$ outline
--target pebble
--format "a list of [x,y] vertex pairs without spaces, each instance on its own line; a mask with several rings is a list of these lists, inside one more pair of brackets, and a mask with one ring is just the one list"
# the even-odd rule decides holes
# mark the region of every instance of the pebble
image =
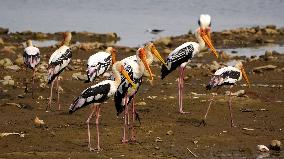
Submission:
[[146,102],[142,102],[144,101],[140,102],[137,102],[136,105],[141,106],[147,105],[146,104]]
[[155,142],[162,142],[163,141],[160,137],[156,137]]
[[172,132],[174,131],[170,130],[168,131],[167,131],[166,135],[172,135],[174,133]]
[[270,150],[264,145],[257,145],[257,149],[261,152],[268,152]]
[[40,119],[36,116],[34,120],[34,124],[37,126],[41,126],[45,124],[44,121]]
[[263,71],[272,70],[276,69],[278,67],[274,65],[264,65],[266,66],[262,66],[253,68],[253,72],[258,73],[262,73]]
[[8,58],[3,58],[5,59],[1,59],[0,62],[0,66],[4,66],[5,67],[13,65],[12,61]]
[[4,68],[14,70],[16,71],[20,69],[21,68],[17,65],[10,65],[12,66],[7,66]]

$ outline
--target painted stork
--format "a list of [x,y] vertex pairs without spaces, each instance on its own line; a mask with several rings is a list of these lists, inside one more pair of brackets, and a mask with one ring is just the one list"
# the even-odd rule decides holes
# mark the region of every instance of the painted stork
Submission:
[[105,52],[101,51],[101,52],[96,53],[89,57],[87,64],[87,68],[86,73],[87,71],[88,80],[85,82],[91,82],[101,75],[105,73],[109,69],[112,64],[116,62],[116,50],[113,48],[112,47],[108,47]]
[[[153,78],[152,74],[153,75],[149,66],[153,61],[153,55],[164,64],[165,64],[164,60],[163,59],[160,55],[155,46],[153,43],[147,43],[144,48],[139,48],[136,53],[136,55],[128,57],[122,60],[126,64],[125,67],[126,69],[133,78],[134,83],[137,85],[136,89],[131,88],[127,82],[123,79],[120,85],[118,90],[115,95],[115,104],[117,112],[117,116],[118,115],[124,110],[124,119],[125,121],[123,129],[123,134],[122,141],[123,143],[127,142],[125,130],[127,126],[127,119],[129,122],[129,117],[128,106],[131,101],[132,105],[132,113],[133,125],[137,114],[135,110],[134,101],[134,97],[142,83],[142,76],[145,75],[149,77],[152,82]],[[131,139],[133,141],[135,141],[134,132],[134,128],[132,124]],[[148,73],[146,73],[145,68],[147,69]]]
[[69,109],[69,113],[71,114],[79,109],[84,107],[92,103],[93,103],[93,107],[91,107],[91,113],[86,121],[88,129],[88,142],[89,142],[88,146],[90,151],[94,151],[95,149],[91,147],[90,134],[90,128],[89,123],[94,113],[95,113],[96,117],[97,140],[97,149],[95,150],[100,150],[100,146],[99,129],[98,125],[99,123],[99,118],[100,108],[101,104],[114,95],[121,81],[121,77],[120,73],[124,76],[127,81],[132,84],[132,85],[135,89],[135,85],[133,82],[130,78],[128,74],[125,70],[123,66],[123,63],[119,61],[114,64],[113,63],[112,69],[114,76],[115,80],[105,80],[84,90],[79,97],[77,97]]
[[[235,127],[235,125],[233,121],[232,109],[231,102],[231,88],[239,81],[243,78],[244,78],[249,87],[249,80],[244,69],[242,62],[239,61],[234,67],[230,66],[224,67],[216,71],[209,83],[206,87],[207,90],[209,90],[216,87],[221,87],[227,85],[229,86],[229,104],[228,102],[229,107],[231,122],[231,126],[234,127]],[[201,124],[205,125],[206,124],[205,121],[208,114],[209,110],[214,98],[214,94],[212,98],[213,99],[211,99],[206,112],[202,121]]]
[[162,66],[161,73],[161,78],[164,79],[164,78],[178,67],[179,67],[179,78],[178,82],[179,96],[179,112],[182,113],[190,113],[188,112],[184,112],[183,109],[183,95],[184,79],[185,69],[186,65],[190,62],[194,55],[200,52],[205,49],[206,49],[206,45],[210,48],[213,54],[218,58],[218,54],[215,49],[213,45],[212,45],[210,33],[211,27],[211,17],[208,15],[200,15],[199,22],[198,20],[199,26],[200,27],[196,30],[195,35],[198,41],[198,43],[194,42],[187,42],[183,44],[178,47],[172,52],[169,55],[166,60],[167,64],[166,66]]
[[[39,63],[40,61],[40,52],[38,48],[34,46],[33,47],[32,40],[29,40],[26,42],[27,46],[24,50],[23,56],[24,64],[25,64],[27,68],[29,68],[33,70],[32,83],[33,83],[32,86],[32,96],[33,98],[34,83],[34,79],[35,75],[36,67]],[[25,91],[27,92],[27,84],[26,87]]]
[[69,46],[72,36],[70,32],[66,32],[63,34],[64,38],[61,44],[61,47],[56,50],[51,56],[49,60],[48,73],[48,84],[52,83],[51,84],[51,88],[48,106],[46,108],[47,111],[48,107],[51,109],[52,95],[52,93],[54,82],[55,77],[57,81],[57,91],[58,95],[57,98],[58,110],[60,110],[59,95],[59,74],[67,67],[71,60],[72,54],[71,48]]

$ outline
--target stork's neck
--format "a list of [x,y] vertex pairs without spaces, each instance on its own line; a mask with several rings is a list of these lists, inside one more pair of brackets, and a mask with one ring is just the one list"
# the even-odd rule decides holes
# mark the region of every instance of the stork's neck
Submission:
[[[149,65],[152,64],[153,60],[153,56],[151,52],[152,51],[147,50],[147,62]],[[143,66],[144,66],[144,65],[143,64]]]
[[139,71],[139,73],[142,73],[143,75],[145,68],[145,67],[143,63],[138,54],[137,52],[136,57],[137,55],[137,61],[139,69],[138,67]]
[[117,69],[117,65],[115,65],[114,67],[113,65],[112,71],[115,79],[114,83],[115,82],[116,87],[118,87],[121,82],[121,75],[119,71]]
[[200,35],[199,30],[198,28],[195,33],[195,36],[197,40],[199,45],[198,48],[199,51],[202,51],[206,49],[206,46],[204,41]]

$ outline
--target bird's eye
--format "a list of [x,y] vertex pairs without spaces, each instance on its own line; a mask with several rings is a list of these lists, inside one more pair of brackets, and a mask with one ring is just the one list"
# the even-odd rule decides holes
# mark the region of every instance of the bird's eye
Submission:
[[211,27],[211,23],[210,21],[209,27]]
[[201,23],[200,20],[198,20],[198,24],[200,27]]

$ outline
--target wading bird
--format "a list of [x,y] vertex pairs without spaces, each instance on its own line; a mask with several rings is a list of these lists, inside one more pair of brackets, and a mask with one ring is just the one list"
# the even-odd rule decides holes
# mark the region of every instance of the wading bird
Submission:
[[101,51],[90,56],[87,63],[87,68],[86,73],[87,71],[88,80],[85,82],[91,82],[101,75],[105,73],[109,69],[112,64],[116,62],[116,51],[114,48],[110,47],[108,47],[105,52]]
[[[133,122],[132,120],[131,140],[135,142],[134,129],[134,122],[136,118],[135,115],[139,115],[135,112],[134,98],[142,83],[142,76],[145,75],[149,77],[152,82],[153,78],[150,67],[149,66],[153,61],[153,55],[160,61],[164,64],[165,64],[164,60],[163,59],[157,50],[154,44],[150,42],[146,44],[144,48],[139,48],[136,53],[137,54],[126,58],[122,60],[126,65],[125,66],[126,70],[132,75],[134,83],[137,85],[136,89],[131,88],[127,82],[128,81],[122,80],[118,90],[115,95],[115,104],[118,116],[124,109],[124,119],[125,121],[123,129],[123,134],[122,141],[123,143],[127,142],[125,130],[127,126],[127,121],[129,121],[129,117],[128,106],[131,102],[132,104],[132,116]],[[146,74],[145,67],[147,71],[147,73]]]
[[[242,78],[243,77],[248,85],[249,85],[249,80],[244,69],[242,62],[239,61],[234,67],[230,66],[224,67],[216,71],[209,83],[206,87],[207,90],[209,90],[216,87],[221,87],[227,85],[229,86],[229,104],[228,102],[229,107],[231,122],[231,126],[234,127],[235,127],[235,125],[233,121],[232,109],[231,102],[231,89],[236,83],[237,82],[241,80]],[[214,99],[214,94],[212,98],[213,99],[211,99],[206,112],[202,121],[201,124],[206,124],[205,121],[209,111],[211,105]]]
[[211,17],[208,15],[200,15],[199,22],[198,20],[199,26],[200,27],[196,30],[195,35],[198,41],[198,43],[194,42],[187,42],[183,44],[178,47],[172,52],[171,52],[167,58],[166,62],[166,66],[162,66],[161,73],[161,78],[164,79],[164,78],[178,67],[179,67],[179,78],[178,82],[179,96],[179,112],[182,113],[189,113],[183,111],[183,95],[184,79],[185,69],[186,65],[190,62],[194,55],[200,52],[205,49],[206,49],[206,45],[210,48],[213,54],[218,58],[218,54],[212,44],[211,39],[210,32],[211,28]]
[[146,32],[148,32],[152,34],[158,34],[164,31],[163,29],[147,29]]
[[72,36],[70,32],[66,32],[63,34],[64,38],[61,44],[61,47],[56,50],[51,56],[49,60],[48,73],[48,84],[52,83],[51,84],[51,88],[48,106],[46,107],[46,111],[48,108],[51,109],[52,95],[52,93],[54,82],[55,77],[57,81],[57,90],[58,96],[57,98],[58,110],[60,110],[59,95],[59,74],[67,67],[71,60],[72,54],[71,48],[69,46]]
[[[33,98],[34,84],[34,79],[35,75],[36,67],[39,63],[40,61],[40,52],[38,48],[34,46],[33,47],[32,40],[29,40],[26,42],[27,46],[24,50],[23,57],[24,63],[27,67],[28,68],[32,69],[33,70],[32,83],[32,96]],[[26,85],[25,92],[27,92],[27,83]]]
[[99,130],[98,123],[99,125],[99,118],[100,108],[101,104],[114,95],[117,90],[118,87],[121,82],[121,77],[120,73],[124,76],[127,81],[135,88],[135,85],[125,70],[122,62],[119,61],[114,64],[113,63],[112,69],[115,80],[105,80],[84,90],[79,97],[77,97],[69,109],[69,113],[72,113],[81,108],[93,103],[93,107],[91,107],[91,113],[86,121],[88,129],[88,142],[89,142],[88,146],[90,151],[94,151],[95,149],[94,150],[91,146],[90,131],[89,123],[94,113],[95,113],[96,117],[97,140],[97,146],[96,150],[101,150],[100,149],[100,145]]

